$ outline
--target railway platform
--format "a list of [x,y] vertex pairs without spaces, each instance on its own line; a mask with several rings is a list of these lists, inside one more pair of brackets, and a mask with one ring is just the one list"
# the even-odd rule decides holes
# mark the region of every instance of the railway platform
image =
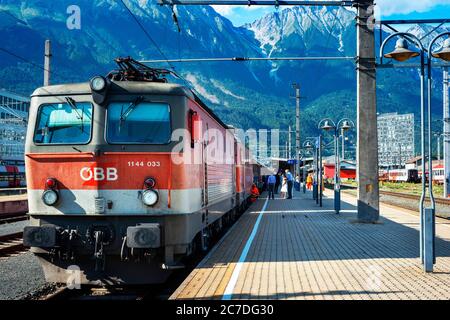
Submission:
[[311,195],[295,192],[292,200],[277,199],[268,201],[264,195],[249,208],[172,295],[171,299],[349,299],[450,299],[450,221],[437,218],[436,241],[437,262],[433,274],[427,274],[423,272],[419,257],[419,217],[414,212],[381,204],[381,218],[378,224],[361,224],[356,221],[356,199],[349,195],[342,195],[342,212],[337,216],[333,210],[333,199],[325,196],[322,209],[316,204]]
[[28,207],[27,194],[21,194],[19,195],[12,195],[0,196],[0,218],[8,217],[13,216],[19,214],[24,214],[28,211]]

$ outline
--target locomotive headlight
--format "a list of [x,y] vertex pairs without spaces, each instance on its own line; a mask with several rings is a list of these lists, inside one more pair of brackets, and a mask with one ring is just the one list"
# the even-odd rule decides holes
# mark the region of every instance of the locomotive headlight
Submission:
[[52,206],[56,204],[59,198],[59,196],[57,192],[53,190],[50,189],[45,191],[44,192],[42,196],[42,201],[48,206]]
[[145,190],[142,194],[142,200],[144,204],[148,206],[152,206],[156,204],[158,200],[158,194],[156,191],[148,189],[149,190]]
[[97,77],[92,78],[90,82],[90,86],[93,91],[101,91],[105,89],[106,87],[106,81],[104,77],[100,76],[95,76]]

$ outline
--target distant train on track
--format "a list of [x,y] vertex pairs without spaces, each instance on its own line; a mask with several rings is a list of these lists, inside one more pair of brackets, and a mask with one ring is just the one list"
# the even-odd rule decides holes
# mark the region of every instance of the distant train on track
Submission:
[[[379,177],[380,181],[397,182],[402,182],[417,183],[421,182],[422,176],[422,171],[415,169],[391,169],[389,170],[380,170]],[[433,183],[438,184],[444,184],[444,169],[438,166],[433,169]],[[428,170],[426,173],[426,179],[428,179]]]
[[260,178],[260,166],[253,162],[249,151],[236,137],[233,130],[226,125],[188,88],[165,81],[167,70],[149,68],[129,58],[116,59],[120,69],[110,73],[107,77],[97,76],[87,83],[56,85],[37,89],[32,95],[26,146],[26,167],[31,225],[24,230],[24,244],[40,259],[47,281],[66,283],[73,269],[80,270],[81,284],[144,284],[164,282],[174,269],[182,268],[183,259],[200,249],[207,249],[211,238],[241,213],[248,206],[252,183]]
[[11,164],[0,162],[0,188],[14,188],[25,187],[26,185],[25,173],[25,169],[24,165],[16,164]]

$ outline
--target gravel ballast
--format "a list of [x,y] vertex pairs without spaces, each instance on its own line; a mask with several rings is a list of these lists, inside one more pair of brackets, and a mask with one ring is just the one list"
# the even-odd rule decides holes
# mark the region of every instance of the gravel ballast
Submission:
[[42,290],[47,286],[42,269],[37,259],[32,253],[28,252],[19,255],[0,259],[0,300],[15,300],[22,299],[33,294],[35,292]]

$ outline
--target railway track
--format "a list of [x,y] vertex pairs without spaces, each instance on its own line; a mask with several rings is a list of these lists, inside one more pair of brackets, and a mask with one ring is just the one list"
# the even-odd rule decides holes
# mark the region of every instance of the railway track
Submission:
[[16,232],[16,233],[5,235],[1,235],[0,238],[0,258],[2,258],[10,256],[14,254],[23,252],[27,250],[27,248],[23,246],[22,238],[23,232]]
[[15,222],[27,220],[28,218],[26,214],[28,211],[28,203],[25,195],[21,195],[17,196],[0,196],[0,225]]
[[6,215],[0,215],[0,225],[3,224],[11,223],[16,222],[28,220],[30,218],[26,215],[25,211],[24,213],[18,213]]
[[[390,191],[380,190],[379,192],[381,196],[382,195],[396,197],[405,199],[409,199],[417,201],[420,201],[421,196],[419,195],[407,193],[398,192],[394,192]],[[450,206],[450,199],[438,197],[434,197],[437,204],[446,205],[446,206]],[[344,189],[354,190],[357,188],[356,187],[348,185],[342,185],[340,186]],[[426,197],[424,201],[430,201],[430,197]],[[325,186],[333,189],[333,185],[328,185],[330,186]]]
[[44,294],[40,294],[37,298],[38,300],[53,301],[66,301],[70,300],[74,301],[85,300],[120,300],[124,301],[143,300],[167,300],[188,276],[191,272],[202,260],[220,239],[229,229],[231,225],[223,229],[222,233],[213,239],[209,250],[205,252],[200,251],[184,261],[185,268],[174,271],[167,281],[161,284],[145,285],[108,287],[88,286],[82,285],[80,289],[70,289],[64,286],[57,287]]
[[79,289],[70,289],[66,287],[60,287],[51,293],[41,297],[39,300],[52,301],[75,300],[126,300],[130,301],[135,300],[166,300],[171,294],[164,294],[165,288],[160,285],[148,285],[150,286],[132,287],[112,287],[108,288],[104,287],[82,287]]
[[0,192],[0,225],[10,223],[22,221],[29,219],[26,214],[28,211],[28,202],[25,194],[15,195],[2,195]]
[[58,287],[51,291],[41,295],[37,298],[38,300],[55,301],[80,300],[168,300],[173,293],[189,275],[191,272],[209,252],[215,245],[227,232],[237,220],[226,226],[220,233],[211,239],[211,244],[208,250],[204,252],[199,250],[187,259],[183,261],[185,268],[174,271],[173,273],[165,283],[156,285],[127,286],[123,287],[105,287],[81,286],[81,289],[69,289],[66,287]]
[[[398,207],[409,210],[416,211],[418,210],[419,203],[421,195],[409,194],[405,193],[380,190],[380,202]],[[450,216],[449,212],[450,208],[450,199],[443,198],[439,197],[435,197],[436,204],[438,205],[436,212],[437,217],[445,219],[450,220]],[[353,191],[357,188],[353,186],[343,185],[343,190]],[[426,197],[424,202],[429,204],[430,198]],[[325,186],[332,190],[333,186]],[[354,192],[350,192],[351,194],[355,196]]]
[[[397,197],[405,199],[409,199],[419,201],[421,197],[420,195],[410,194],[395,192],[380,190],[380,194],[383,195]],[[445,205],[450,206],[450,199],[435,197],[435,200],[437,204]],[[424,201],[430,201],[430,197],[426,197]]]

